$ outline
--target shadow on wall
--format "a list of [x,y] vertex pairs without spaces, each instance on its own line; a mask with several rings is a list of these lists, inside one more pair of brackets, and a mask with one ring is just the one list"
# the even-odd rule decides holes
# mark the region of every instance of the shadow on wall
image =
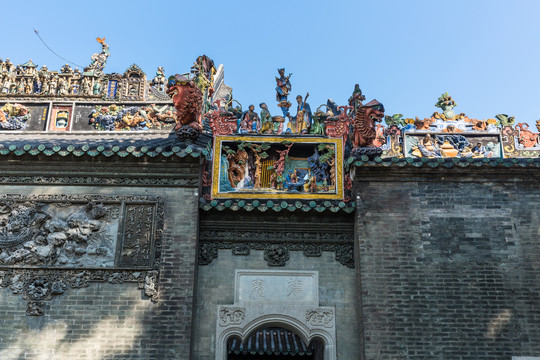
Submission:
[[499,312],[495,317],[490,320],[486,334],[486,337],[490,339],[496,339],[501,331],[503,330],[504,326],[508,324],[512,317],[512,311],[509,309],[504,309]]
[[[17,334],[13,332],[9,338],[0,339],[4,345],[0,352],[0,359],[5,360],[31,359],[36,360],[63,359],[76,359],[99,360],[112,356],[125,355],[133,351],[140,343],[143,330],[142,322],[145,317],[144,302],[125,309],[127,314],[133,314],[137,313],[142,316],[121,317],[113,314],[94,322],[89,319],[84,320],[84,316],[73,314],[72,320],[50,320],[39,330],[21,331]],[[77,318],[75,325],[79,325],[82,330],[73,330],[73,318]],[[77,339],[73,339],[73,332],[78,332]]]

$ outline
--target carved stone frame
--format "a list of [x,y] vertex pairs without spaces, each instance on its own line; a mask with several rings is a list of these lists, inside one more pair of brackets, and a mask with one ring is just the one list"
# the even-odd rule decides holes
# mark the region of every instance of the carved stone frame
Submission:
[[48,266],[40,265],[0,265],[0,288],[8,288],[15,294],[21,294],[23,299],[28,301],[26,314],[30,316],[39,316],[44,314],[45,302],[54,296],[63,294],[70,288],[81,288],[89,286],[92,282],[106,282],[114,284],[127,283],[136,283],[153,302],[158,302],[158,285],[161,259],[162,236],[164,224],[164,199],[158,196],[140,195],[94,195],[90,194],[82,195],[47,194],[39,195],[1,194],[0,200],[22,202],[34,201],[43,203],[66,204],[93,202],[107,204],[115,204],[122,209],[121,216],[127,206],[147,206],[152,213],[149,237],[149,256],[144,264],[129,262],[125,264],[120,261],[123,253],[125,225],[126,220],[121,217],[117,243],[115,265],[111,267],[101,268]]
[[[227,342],[232,337],[239,337],[242,342],[249,338],[254,332],[263,328],[273,326],[285,328],[295,333],[307,344],[316,339],[324,341],[324,360],[337,360],[336,343],[335,307],[327,306],[319,306],[311,302],[303,302],[282,304],[276,303],[247,303],[239,302],[235,293],[235,305],[218,305],[217,310],[215,356],[215,360],[227,360]],[[309,273],[315,277],[318,291],[318,272],[294,271],[268,271],[263,271],[266,274],[274,273],[282,275],[294,276],[300,273],[304,274]],[[257,274],[261,271],[236,270],[236,282],[239,272]]]

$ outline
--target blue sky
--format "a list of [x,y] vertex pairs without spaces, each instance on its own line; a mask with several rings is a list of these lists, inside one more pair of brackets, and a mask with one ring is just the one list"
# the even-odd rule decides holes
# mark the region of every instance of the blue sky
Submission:
[[31,59],[40,66],[45,64],[51,69],[59,69],[65,62],[49,52],[32,31],[36,28],[51,48],[74,63],[88,65],[92,54],[100,50],[96,37],[105,37],[111,51],[105,72],[121,72],[135,62],[151,77],[158,66],[164,66],[167,75],[188,71],[197,55],[205,54],[225,66],[226,83],[233,87],[234,97],[245,107],[265,101],[273,114],[280,114],[275,102],[275,77],[277,67],[285,67],[287,73],[292,72],[292,95],[310,93],[309,102],[313,110],[330,98],[343,105],[358,82],[368,101],[375,98],[384,104],[388,115],[401,113],[408,117],[427,117],[437,110],[434,105],[440,94],[447,90],[459,104],[455,110],[476,118],[490,118],[499,113],[514,115],[517,121],[532,123],[540,117],[540,20],[540,1],[501,1],[495,0],[419,1],[293,1],[284,2],[248,1],[97,1],[92,2],[46,1],[6,2],[3,7],[2,32],[0,36],[0,57],[19,64]]

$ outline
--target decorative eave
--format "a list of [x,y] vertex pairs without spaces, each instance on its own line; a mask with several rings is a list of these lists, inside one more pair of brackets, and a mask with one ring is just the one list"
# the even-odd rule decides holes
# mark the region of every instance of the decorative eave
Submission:
[[313,211],[322,212],[324,211],[352,213],[355,209],[355,202],[333,201],[328,200],[324,201],[320,200],[303,201],[299,200],[282,200],[276,199],[268,200],[264,199],[258,200],[235,200],[230,199],[226,200],[218,199],[208,200],[200,198],[200,209],[204,211],[209,211],[213,210],[222,211],[241,211],[239,210],[265,212],[271,210],[276,212],[285,211],[301,211],[306,212]]
[[362,158],[356,161],[352,160],[347,161],[358,167],[402,167],[406,166],[411,167],[418,167],[431,168],[442,167],[446,168],[459,167],[468,167],[472,166],[479,167],[540,167],[540,158],[408,158],[404,158],[390,157],[386,158],[376,157],[371,161],[367,156],[363,156]]
[[67,135],[51,134],[27,134],[3,134],[0,138],[0,157],[42,156],[51,157],[88,157],[92,158],[99,157],[139,158],[143,157],[158,158],[201,158],[210,156],[210,151],[202,138],[195,143],[180,143],[174,134],[134,134],[113,134],[108,136],[101,134],[71,134]]

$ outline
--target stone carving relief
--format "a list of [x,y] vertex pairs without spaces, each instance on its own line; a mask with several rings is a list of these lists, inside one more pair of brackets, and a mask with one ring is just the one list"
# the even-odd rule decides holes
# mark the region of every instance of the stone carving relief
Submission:
[[217,316],[215,342],[215,360],[227,359],[228,341],[233,338],[239,339],[242,344],[246,344],[255,329],[263,329],[270,326],[284,327],[305,339],[307,343],[316,338],[321,340],[324,344],[324,359],[336,360],[336,340],[335,307],[325,306],[320,306],[318,297],[319,291],[319,275],[317,271],[277,270],[264,270],[236,269],[235,273],[234,292],[234,304],[217,304]]
[[219,326],[225,327],[231,325],[237,325],[241,324],[244,320],[245,316],[245,307],[227,307],[221,306],[218,311],[219,317]]
[[218,244],[212,243],[203,243],[200,245],[199,252],[199,264],[202,265],[206,265],[210,264],[213,260],[213,259],[217,258],[219,249]]
[[44,315],[45,303],[41,301],[30,301],[32,302],[28,302],[27,306],[26,315],[29,316],[40,316]]
[[144,284],[141,285],[144,290],[145,295],[150,298],[153,302],[157,302],[159,293],[158,290],[158,277],[159,273],[157,270],[153,270],[146,273]]
[[19,294],[28,302],[27,315],[37,316],[43,314],[44,302],[64,293],[70,288],[86,288],[92,282],[106,282],[116,284],[129,282],[136,283],[154,303],[158,300],[159,261],[163,223],[163,201],[160,197],[146,196],[53,195],[2,195],[0,199],[0,287],[8,288],[15,294]]
[[268,263],[268,265],[273,266],[285,266],[287,261],[289,260],[289,253],[288,249],[284,246],[280,245],[273,245],[264,250],[264,258]]
[[117,224],[119,211],[118,206],[106,206],[89,201],[85,204],[55,203],[45,203],[37,201],[18,202],[10,199],[0,199],[0,265],[27,265],[75,267],[79,266],[96,267],[110,267],[114,265],[114,256],[116,245]]
[[[282,232],[230,231],[202,230],[200,232],[199,265],[207,265],[217,258],[219,249],[231,249],[233,254],[244,256],[250,255],[250,250],[263,250],[265,258],[269,266],[285,266],[291,251],[302,251],[305,257],[320,257],[323,251],[335,252],[335,259],[341,264],[350,268],[354,268],[353,233],[314,233],[308,234],[304,233]],[[250,241],[243,240],[250,239]]]
[[311,309],[306,311],[306,321],[313,326],[321,326],[329,328],[334,326],[334,313],[333,309]]

